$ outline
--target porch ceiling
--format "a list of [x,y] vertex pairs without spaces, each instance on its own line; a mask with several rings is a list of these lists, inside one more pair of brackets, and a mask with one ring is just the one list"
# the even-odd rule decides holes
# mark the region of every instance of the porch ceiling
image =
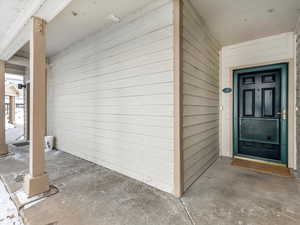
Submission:
[[297,19],[300,15],[300,0],[294,0],[234,0],[191,0],[194,6],[202,17],[203,17],[215,38],[223,45],[228,45],[264,37],[281,33],[286,32],[294,31]]
[[21,28],[26,22],[31,13],[32,12],[36,11],[38,7],[37,5],[38,1],[30,0],[10,0],[8,1],[0,1],[0,50],[3,51],[6,47],[6,46],[12,37],[10,36],[13,36],[18,33]]
[[0,59],[5,61],[9,59],[19,49],[29,40],[29,22],[31,17],[34,16],[39,17],[49,22],[68,4],[69,4],[71,0],[11,0],[7,1],[3,0],[0,3]]
[[87,36],[101,30],[105,26],[114,23],[108,17],[111,13],[121,18],[135,11],[151,2],[151,0],[111,0],[107,1],[99,0],[74,0],[48,25],[47,36],[47,54],[50,56],[54,55],[71,44],[86,37]]
[[[7,31],[11,29],[11,24],[13,24],[17,19],[20,14],[21,10],[31,3],[31,1],[21,0],[20,1],[16,0],[11,0],[9,1],[0,1],[0,19],[1,21],[5,21],[5,23],[1,23],[0,30],[0,34],[1,40],[3,36],[4,38]],[[16,3],[19,2],[19,4]]]

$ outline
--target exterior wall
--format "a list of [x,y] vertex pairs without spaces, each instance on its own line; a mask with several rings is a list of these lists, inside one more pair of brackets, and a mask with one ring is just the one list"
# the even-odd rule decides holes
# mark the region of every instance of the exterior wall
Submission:
[[30,77],[29,68],[25,68],[24,81],[25,86],[26,84],[26,89],[24,89],[24,140],[28,140],[30,139],[29,122],[29,106],[30,108],[29,101],[29,91],[28,89],[30,85]]
[[185,190],[216,160],[219,154],[219,146],[218,142],[219,138],[219,68],[219,45],[215,39],[211,36],[202,19],[195,11],[189,0],[183,0],[183,10],[182,21],[183,25],[182,38],[182,55],[183,59],[182,63],[183,89],[183,152],[183,168],[184,190]]
[[[268,37],[229,46],[222,47],[221,60],[222,64],[221,71],[221,83],[220,90],[227,87],[232,88],[233,81],[232,78],[232,69],[239,67],[247,67],[277,63],[282,62],[289,62],[289,107],[288,111],[289,123],[289,154],[288,159],[290,168],[295,168],[296,151],[295,150],[295,84],[294,61],[295,48],[294,43],[294,33],[284,33],[282,34]],[[221,150],[220,154],[223,156],[232,157],[233,153],[232,132],[232,108],[233,98],[232,93],[228,94],[221,93],[221,106],[222,110],[220,123],[221,127],[221,135],[220,142]]]
[[295,34],[296,32],[296,63],[297,81],[297,99],[296,97],[297,105],[298,109],[296,114],[297,118],[297,133],[296,137],[297,145],[297,162],[298,176],[300,177],[300,135],[300,93],[300,16],[297,24]]
[[173,50],[173,4],[171,0],[159,0],[152,3],[128,17],[122,19],[121,23],[108,27],[96,34],[71,46],[50,59],[50,64],[48,72],[48,135],[56,136],[56,144],[57,148],[116,171],[168,192],[173,192]]

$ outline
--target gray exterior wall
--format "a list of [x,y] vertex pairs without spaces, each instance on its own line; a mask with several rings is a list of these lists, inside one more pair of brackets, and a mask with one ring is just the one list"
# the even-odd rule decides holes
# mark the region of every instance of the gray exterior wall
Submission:
[[296,64],[297,82],[297,93],[296,98],[298,110],[296,114],[297,119],[296,136],[297,154],[297,163],[298,175],[300,178],[300,109],[299,111],[300,107],[300,16],[296,28]]
[[194,9],[189,0],[183,0],[183,35],[182,33],[183,45],[183,147],[184,169],[184,191],[216,160],[219,154],[219,62],[219,51],[220,47],[217,41],[211,35],[204,22]]
[[48,102],[47,119],[48,135],[55,135],[57,148],[116,171],[168,192],[173,192],[173,65],[173,3],[169,0],[159,0],[154,2],[126,18],[122,18],[122,22],[109,27],[94,35],[76,43],[50,59],[48,74]]

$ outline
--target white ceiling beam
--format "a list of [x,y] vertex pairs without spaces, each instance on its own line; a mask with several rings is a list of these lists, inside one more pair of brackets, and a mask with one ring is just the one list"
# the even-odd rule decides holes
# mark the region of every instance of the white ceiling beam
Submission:
[[22,67],[19,66],[6,63],[5,66],[5,72],[8,73],[22,75],[26,74],[25,73],[25,69],[26,68]]
[[11,41],[3,48],[5,49],[1,49],[0,54],[0,59],[6,61],[8,60],[21,48],[29,41],[29,34],[30,30],[29,23],[26,23],[19,32],[18,34],[11,38]]
[[24,57],[17,56],[13,56],[12,58],[7,61],[7,62],[11,64],[20,66],[29,67],[29,59]]
[[6,60],[7,60],[6,56],[6,54],[7,56],[6,49],[9,45],[23,29],[24,27],[32,16],[32,15],[38,11],[40,7],[46,0],[30,0],[28,3],[22,10],[16,18],[14,22],[11,24],[9,24],[9,28],[6,32],[4,37],[2,37],[2,42],[0,46],[0,54],[1,52],[0,58]]
[[42,7],[40,8],[34,16],[37,17],[41,18],[47,22],[48,23],[52,20],[68,5],[73,1],[71,0],[46,0]]
[[13,28],[6,33],[5,42],[1,44],[0,49],[0,60],[6,61],[9,59],[21,48],[29,41],[30,33],[29,20],[34,16],[43,19],[48,23],[66,7],[72,0],[33,0],[29,8],[23,11],[26,11],[20,15],[23,15],[17,18],[15,23],[14,23],[9,27]]

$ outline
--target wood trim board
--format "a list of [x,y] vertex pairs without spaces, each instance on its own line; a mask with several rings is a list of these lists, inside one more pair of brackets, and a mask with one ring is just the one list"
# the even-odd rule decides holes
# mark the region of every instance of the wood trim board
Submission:
[[183,192],[183,159],[182,136],[182,121],[183,117],[182,92],[182,36],[182,0],[173,0],[174,25],[174,192],[175,196],[180,197]]

